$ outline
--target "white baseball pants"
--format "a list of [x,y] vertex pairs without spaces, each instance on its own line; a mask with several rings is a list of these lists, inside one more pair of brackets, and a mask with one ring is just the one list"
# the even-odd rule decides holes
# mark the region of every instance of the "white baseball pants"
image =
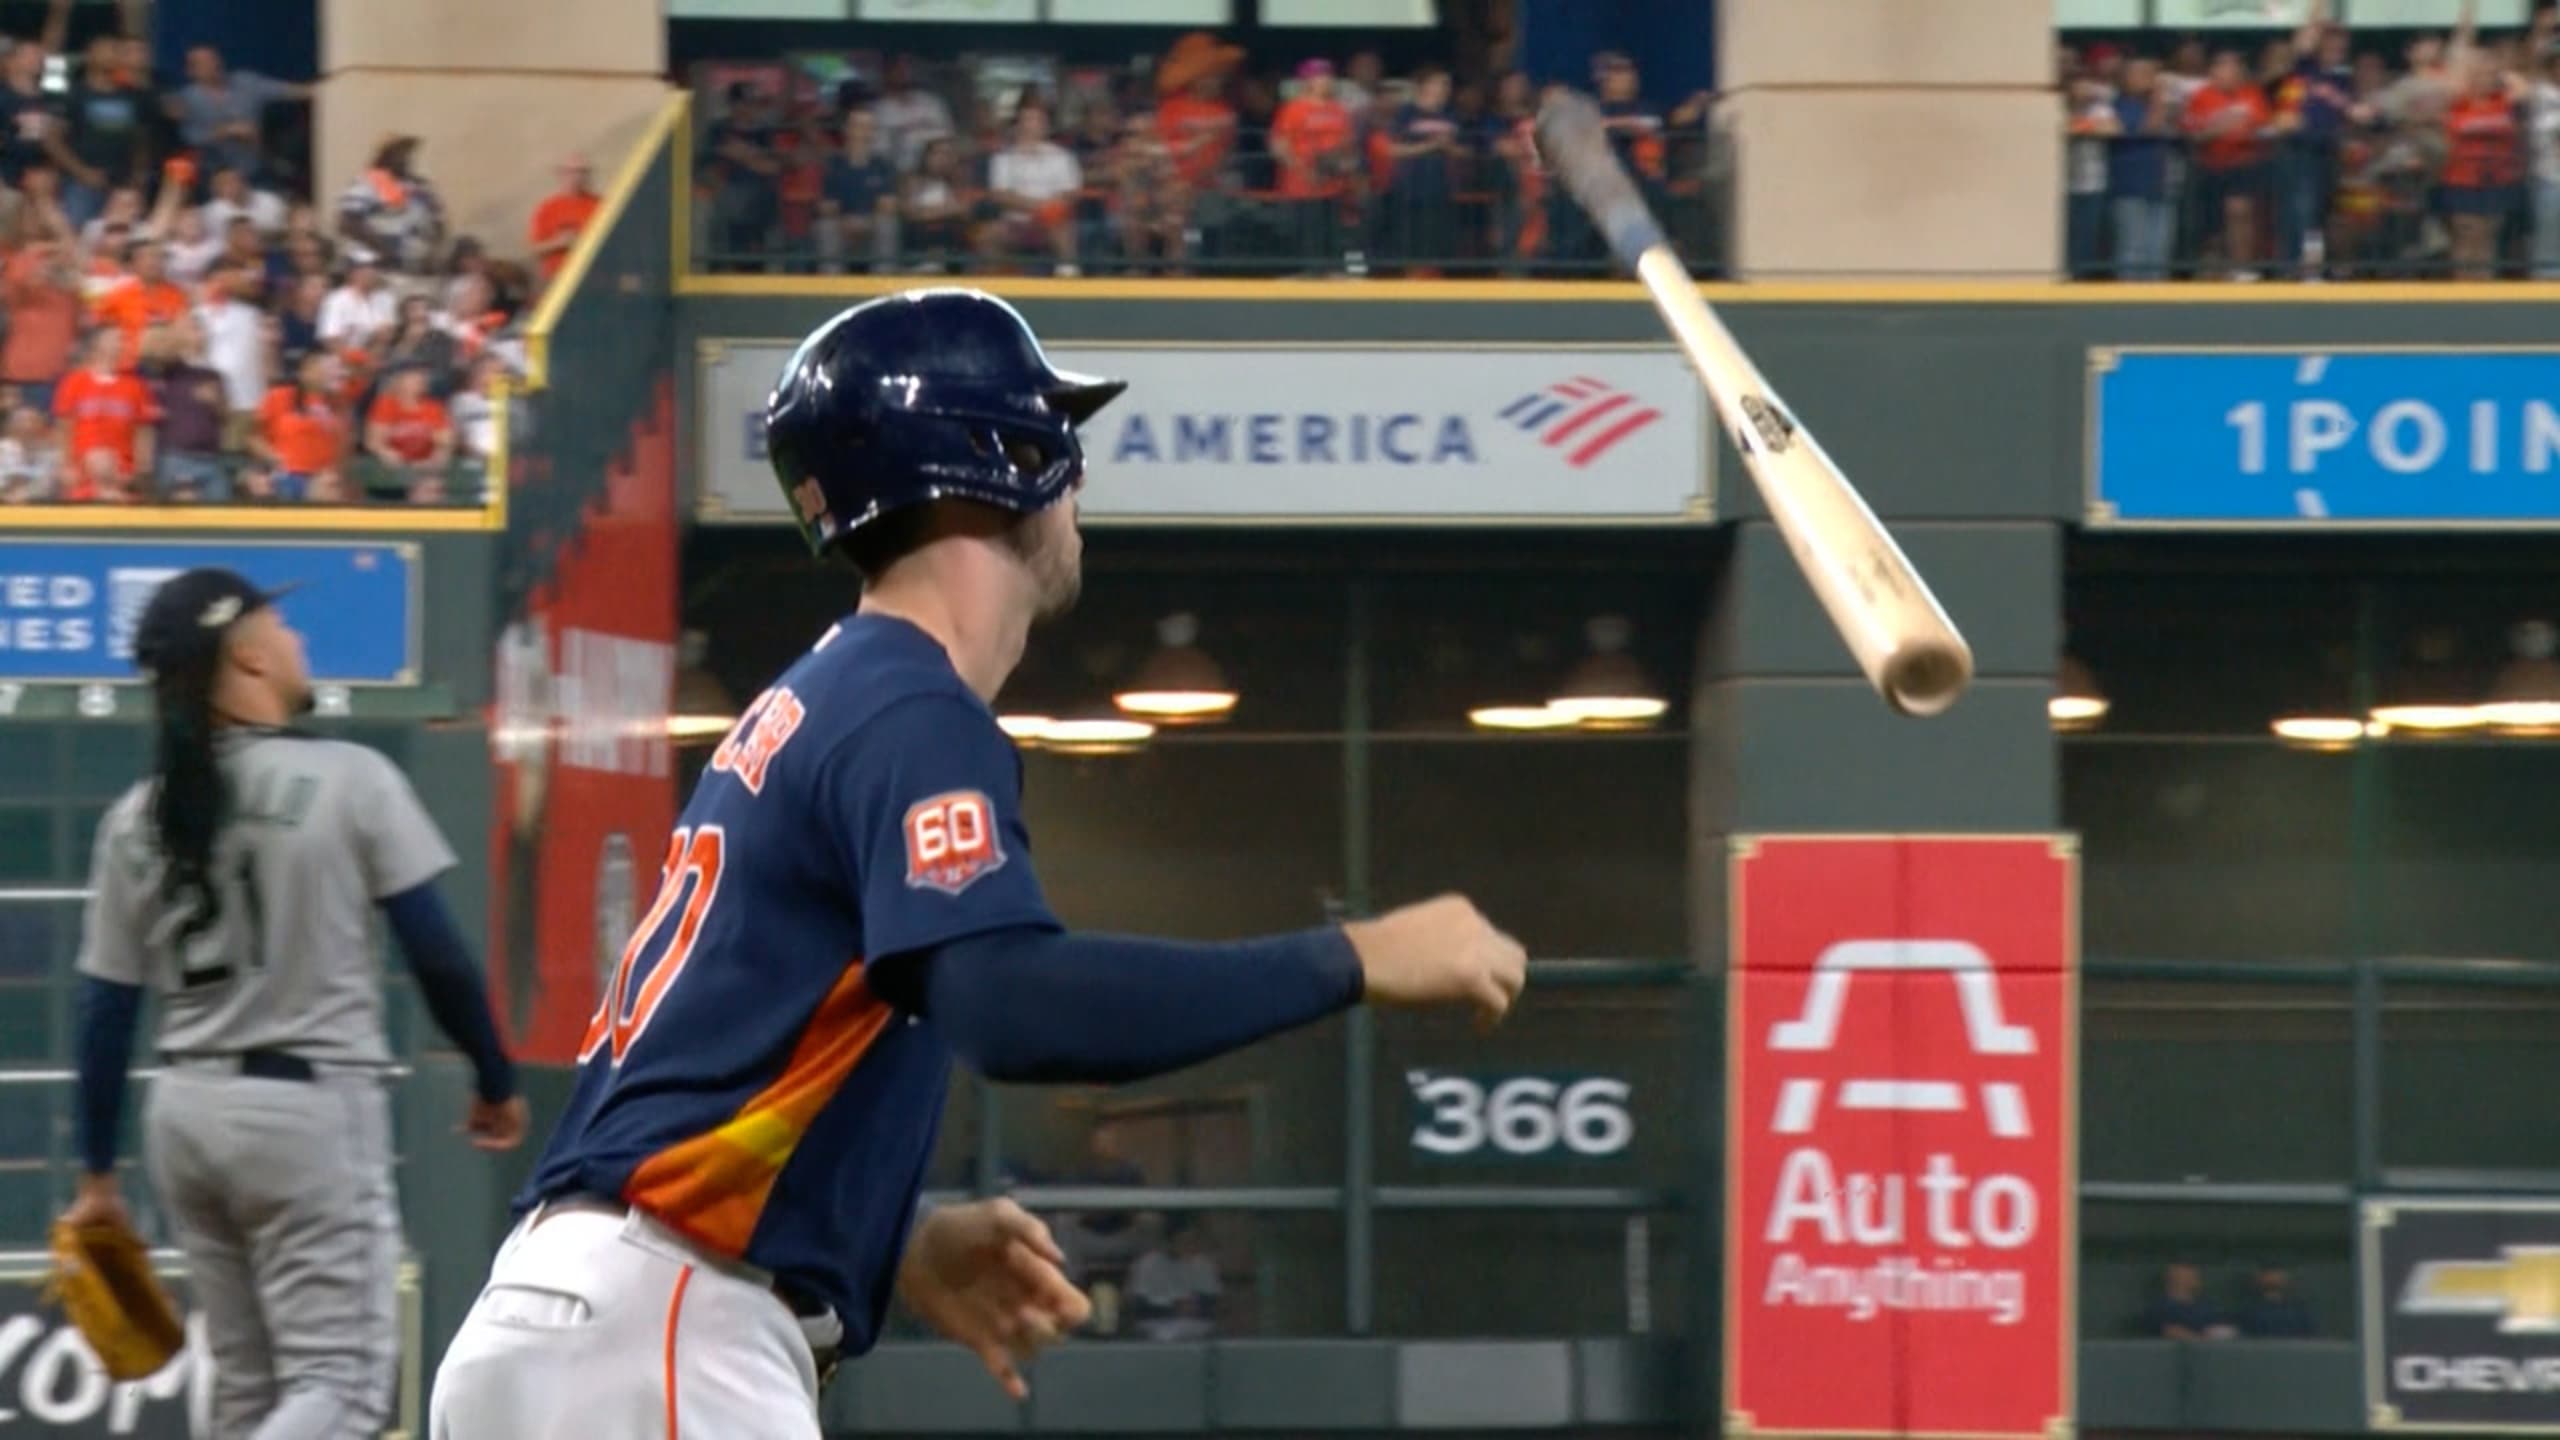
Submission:
[[431,1390],[430,1440],[717,1440],[820,1440],[815,1364],[799,1323],[757,1272],[709,1256],[644,1216],[568,1210],[528,1215],[501,1247],[486,1285],[443,1359]]

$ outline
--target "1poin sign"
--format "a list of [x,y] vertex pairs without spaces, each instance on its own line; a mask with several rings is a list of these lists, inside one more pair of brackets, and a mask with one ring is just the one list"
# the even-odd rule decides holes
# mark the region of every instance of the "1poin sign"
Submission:
[[907,855],[907,883],[910,888],[932,888],[955,896],[980,877],[1001,867],[1005,861],[992,806],[981,791],[965,790],[942,793],[909,806],[903,825]]

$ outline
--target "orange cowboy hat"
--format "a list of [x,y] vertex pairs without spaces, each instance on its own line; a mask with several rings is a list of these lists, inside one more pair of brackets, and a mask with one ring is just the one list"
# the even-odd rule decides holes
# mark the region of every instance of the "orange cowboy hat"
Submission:
[[1160,62],[1156,73],[1156,87],[1160,95],[1183,91],[1204,76],[1223,75],[1241,61],[1244,53],[1242,47],[1221,44],[1207,31],[1195,31],[1183,36]]

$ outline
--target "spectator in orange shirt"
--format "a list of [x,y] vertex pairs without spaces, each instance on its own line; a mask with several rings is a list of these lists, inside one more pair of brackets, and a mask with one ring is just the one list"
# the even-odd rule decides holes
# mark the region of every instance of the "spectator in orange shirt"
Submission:
[[423,367],[409,366],[394,372],[371,407],[366,428],[366,450],[392,472],[412,503],[442,504],[447,498],[445,473],[453,452],[454,429],[446,408],[428,393],[428,371]]
[[0,343],[0,379],[17,388],[25,405],[50,414],[55,384],[73,362],[83,313],[77,270],[69,249],[59,241],[37,237],[20,246],[0,272],[0,300],[5,300],[7,323],[5,343]]
[[101,296],[94,306],[100,323],[114,326],[124,337],[123,366],[130,371],[139,364],[144,333],[151,328],[172,323],[186,314],[190,305],[185,291],[169,279],[167,246],[157,240],[146,240],[132,247],[131,274]]
[[1159,66],[1157,122],[1184,188],[1195,194],[1215,187],[1235,139],[1236,113],[1220,96],[1224,78],[1241,58],[1241,48],[1219,45],[1203,31],[1185,36]]
[[1357,169],[1351,112],[1334,95],[1334,70],[1329,60],[1306,60],[1297,68],[1298,91],[1282,105],[1274,118],[1271,145],[1279,167],[1278,188],[1292,212],[1300,256],[1333,259],[1341,252],[1339,221],[1348,178]]
[[2249,79],[2240,53],[2228,49],[2214,56],[2205,85],[2189,99],[2184,118],[2184,129],[2199,142],[2195,157],[2207,225],[2220,221],[2223,253],[2235,279],[2256,279],[2257,242],[2256,207],[2264,182],[2264,146],[2261,139],[2273,116],[2263,89]]
[[125,345],[120,331],[101,330],[90,337],[86,366],[66,377],[54,390],[53,413],[68,424],[67,466],[69,473],[68,500],[85,501],[108,498],[97,483],[103,472],[122,480],[150,467],[159,408],[140,379],[121,363]]
[[601,202],[592,189],[592,169],[584,155],[572,154],[560,163],[561,189],[541,201],[531,218],[529,236],[540,277],[546,283],[558,273],[582,232],[593,218]]
[[273,388],[260,407],[258,428],[251,441],[252,452],[273,467],[270,474],[248,482],[251,493],[291,502],[342,503],[345,494],[340,472],[345,456],[348,425],[342,406],[342,379],[337,358],[323,349],[304,355],[293,382]]
[[2483,280],[2495,278],[2502,226],[2519,205],[2524,153],[2519,143],[2522,131],[2509,80],[2492,58],[2482,56],[2471,60],[2465,90],[2453,100],[2444,119],[2450,146],[2441,179],[2441,204],[2448,217],[2455,279]]

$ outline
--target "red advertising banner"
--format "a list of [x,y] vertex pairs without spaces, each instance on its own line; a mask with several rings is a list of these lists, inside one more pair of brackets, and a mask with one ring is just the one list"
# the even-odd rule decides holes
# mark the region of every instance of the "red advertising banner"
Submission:
[[[557,550],[551,568],[498,638],[492,718],[494,793],[491,973],[504,1031],[518,1059],[552,1066],[573,1064],[605,977],[656,886],[657,866],[675,817],[677,785],[667,727],[675,679],[678,599],[672,380],[662,375],[627,448]],[[547,456],[527,455],[517,483],[547,483]]]
[[2077,864],[2070,836],[1751,836],[1735,842],[1729,980],[1725,1409],[1728,1434],[1932,1437],[2057,1437],[2071,1430],[2075,1309]]

